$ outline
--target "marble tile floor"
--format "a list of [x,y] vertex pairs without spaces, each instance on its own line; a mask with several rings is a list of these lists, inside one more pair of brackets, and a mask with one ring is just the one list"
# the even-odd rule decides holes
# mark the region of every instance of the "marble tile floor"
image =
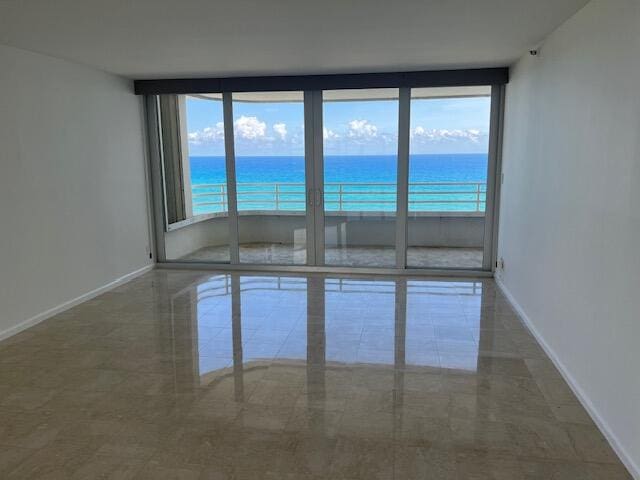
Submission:
[[320,275],[293,276],[222,274],[198,271],[156,270],[0,342],[0,479],[278,479],[411,480],[415,479],[610,480],[631,479],[603,437],[492,280],[343,277]]
[[[407,264],[412,267],[425,268],[445,268],[482,269],[483,252],[481,248],[409,247],[407,251]],[[325,248],[325,260],[327,265],[338,266],[384,267],[395,267],[395,247],[351,246],[347,248],[329,247]],[[306,248],[288,244],[268,243],[251,243],[240,245],[239,250],[241,262],[257,264],[304,265],[306,261]],[[229,246],[206,246],[184,256],[179,260],[202,262],[215,262],[220,263],[229,261]]]

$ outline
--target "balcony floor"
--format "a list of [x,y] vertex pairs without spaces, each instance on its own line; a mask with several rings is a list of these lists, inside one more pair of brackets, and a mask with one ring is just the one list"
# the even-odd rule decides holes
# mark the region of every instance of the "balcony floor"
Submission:
[[[482,267],[483,251],[479,248],[409,247],[407,253],[408,265],[414,267],[479,269]],[[325,251],[326,265],[337,266],[388,267],[395,267],[395,249],[391,247],[365,246],[354,246],[347,248],[328,247]],[[267,264],[306,264],[306,252],[304,248],[294,246],[290,244],[269,243],[240,244],[240,258],[242,263]],[[227,246],[208,246],[195,251],[181,258],[181,260],[207,262],[229,262],[229,251]]]

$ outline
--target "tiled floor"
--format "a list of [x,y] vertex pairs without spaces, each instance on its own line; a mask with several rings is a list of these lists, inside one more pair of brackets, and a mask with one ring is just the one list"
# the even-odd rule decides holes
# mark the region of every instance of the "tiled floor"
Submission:
[[[407,251],[407,264],[412,267],[445,268],[478,269],[482,268],[483,252],[482,248],[409,247]],[[325,249],[326,265],[339,266],[384,267],[394,267],[396,262],[396,250],[392,247],[350,246],[341,248],[329,247]],[[266,243],[241,244],[239,250],[241,262],[257,264],[306,264],[306,249],[302,246],[294,246],[290,244]],[[180,260],[206,262],[229,262],[229,246],[210,246],[202,248],[182,257]]]
[[0,479],[312,479],[398,479],[616,480],[630,478],[604,439],[491,280],[453,280],[340,278],[320,275],[289,277],[212,274],[200,272],[157,270],[0,343]]

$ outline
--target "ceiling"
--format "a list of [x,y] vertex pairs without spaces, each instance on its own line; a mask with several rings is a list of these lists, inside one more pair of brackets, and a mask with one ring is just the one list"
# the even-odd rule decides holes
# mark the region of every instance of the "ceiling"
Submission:
[[59,57],[125,76],[140,79],[170,77],[368,72],[473,67],[506,66],[536,45],[587,2],[582,0],[177,0],[0,0],[0,43]]

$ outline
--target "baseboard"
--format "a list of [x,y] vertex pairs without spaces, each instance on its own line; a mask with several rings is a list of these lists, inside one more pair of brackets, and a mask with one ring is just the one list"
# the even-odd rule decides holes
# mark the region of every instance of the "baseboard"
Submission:
[[109,283],[73,299],[58,305],[54,307],[23,321],[16,325],[0,332],[0,341],[10,337],[47,319],[53,316],[91,299],[105,292],[130,281],[137,277],[154,269],[156,264],[151,264],[127,274]]
[[640,480],[640,468],[628,453],[604,419],[600,415],[591,401],[556,354],[551,348],[537,329],[522,307],[515,298],[500,278],[496,275],[495,280],[497,284],[512,305],[555,366],[587,412],[603,434],[615,452],[634,479]]

